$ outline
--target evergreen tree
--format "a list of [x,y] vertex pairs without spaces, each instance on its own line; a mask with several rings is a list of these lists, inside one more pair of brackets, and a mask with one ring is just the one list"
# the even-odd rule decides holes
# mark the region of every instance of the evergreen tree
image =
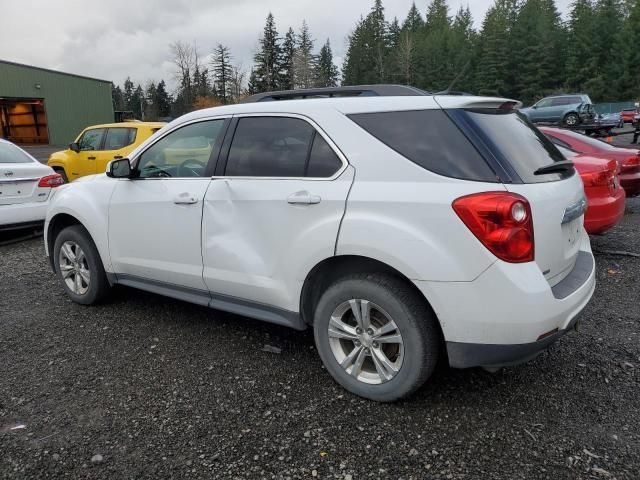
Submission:
[[634,5],[630,7],[629,13],[622,32],[620,42],[622,46],[621,58],[622,58],[622,73],[619,84],[619,99],[632,100],[640,100],[640,28],[640,2],[636,1]]
[[145,95],[143,90],[141,86],[137,85],[131,96],[128,110],[132,111],[136,119],[144,120],[144,113],[146,105]]
[[156,94],[154,102],[157,108],[158,117],[168,117],[171,113],[171,109],[172,99],[166,90],[166,84],[164,80],[161,80],[156,87]]
[[515,8],[514,0],[495,0],[494,4],[489,8],[484,18],[476,49],[477,65],[475,73],[475,89],[477,94],[486,95],[507,96],[512,90],[510,82],[510,65],[508,61],[511,50],[510,46],[511,36],[511,22]]
[[313,53],[313,46],[314,42],[310,34],[306,21],[303,21],[301,29],[297,39],[293,62],[293,66],[294,88],[309,88],[313,85],[316,63],[316,59]]
[[316,86],[321,87],[335,87],[338,83],[338,70],[333,61],[333,56],[329,38],[322,47],[319,54],[316,67],[315,80]]
[[213,59],[212,63],[213,71],[214,84],[218,96],[224,105],[229,102],[231,96],[230,92],[231,74],[231,55],[228,47],[221,44],[218,44],[213,53]]
[[294,88],[294,61],[296,50],[296,37],[293,29],[290,27],[285,36],[282,46],[282,51],[280,69],[280,82],[279,89],[284,90],[290,90]]
[[595,28],[591,52],[593,66],[590,79],[585,82],[583,87],[592,97],[593,101],[613,101],[618,100],[619,93],[617,88],[620,83],[620,78],[624,76],[623,65],[623,52],[627,46],[623,44],[622,35],[623,25],[623,10],[621,0],[597,0],[595,4],[594,19]]
[[125,104],[124,95],[122,90],[119,85],[112,84],[111,83],[112,91],[112,100],[114,111],[121,111],[125,110]]
[[154,82],[150,81],[144,93],[146,106],[144,118],[148,121],[157,121],[158,117],[157,98],[157,88]]
[[591,0],[575,0],[570,13],[568,25],[568,39],[566,47],[566,81],[567,87],[571,90],[578,91],[582,90],[587,81],[591,78],[595,67],[592,53],[594,37],[597,34],[596,29],[593,4]]
[[414,2],[411,7],[407,16],[402,25],[402,30],[412,32],[410,33],[415,33],[421,30],[424,25],[424,21],[421,15]]
[[554,0],[525,0],[518,12],[513,29],[511,45],[511,53],[508,58],[513,62],[514,86],[513,96],[527,103],[554,92],[564,81],[564,57],[563,53],[564,33],[559,13],[556,8]]
[[255,66],[252,73],[252,77],[251,88],[256,92],[262,92],[276,90],[280,83],[280,68],[282,61],[281,48],[273,14],[269,13],[267,17],[262,37],[259,42],[259,50],[254,57]]
[[[450,61],[449,82],[453,81],[460,74],[461,74],[467,65],[473,65],[474,57],[474,47],[476,40],[476,33],[473,27],[473,20],[469,6],[465,8],[460,7],[454,19],[452,24],[448,46],[450,53]],[[453,89],[455,90],[470,91],[474,89],[472,79],[469,73],[474,67],[464,72]]]
[[377,83],[384,82],[386,78],[385,71],[386,58],[389,50],[387,42],[387,26],[384,16],[384,10],[381,0],[375,0],[374,6],[368,15],[357,23],[356,27],[349,37],[349,42],[343,72],[343,84],[347,85]]
[[448,14],[448,8],[446,0],[433,0],[428,9],[424,26],[418,34],[416,72],[416,81],[420,87],[433,91],[444,90],[453,78],[451,73],[453,69],[450,62],[449,41],[451,26],[451,20]]
[[123,95],[124,101],[124,109],[128,111],[133,111],[132,106],[132,99],[134,91],[134,84],[128,76],[124,83],[124,91]]

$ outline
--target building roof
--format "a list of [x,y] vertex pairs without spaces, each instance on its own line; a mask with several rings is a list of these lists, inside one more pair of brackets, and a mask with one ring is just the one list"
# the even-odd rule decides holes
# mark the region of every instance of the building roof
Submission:
[[4,64],[26,68],[48,72],[56,74],[70,76],[90,80],[102,82],[106,83],[110,83],[113,81],[103,79],[70,73],[55,70],[36,66],[9,61],[0,59],[0,65]]

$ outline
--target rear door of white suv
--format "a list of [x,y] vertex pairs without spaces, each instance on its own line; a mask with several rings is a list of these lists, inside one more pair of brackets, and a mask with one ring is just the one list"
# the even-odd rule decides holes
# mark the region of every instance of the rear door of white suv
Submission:
[[[201,229],[203,202],[229,121],[228,117],[192,122],[169,131],[138,154],[132,161],[134,168],[134,178],[119,180],[110,201],[109,210],[109,248],[112,265],[120,283],[141,287],[140,282],[155,283],[155,289],[178,287],[196,303],[208,304],[208,293],[202,277],[202,258]],[[162,291],[166,294],[173,294],[170,290]]]
[[[203,217],[202,241],[203,245],[204,279],[212,295],[212,305],[228,301],[228,295],[290,311],[298,311],[299,294],[304,278],[302,271],[335,254],[335,244],[347,197],[354,175],[353,169],[327,135],[309,118],[291,114],[237,115],[230,125],[214,178],[206,194]],[[279,323],[278,317],[269,320]]]

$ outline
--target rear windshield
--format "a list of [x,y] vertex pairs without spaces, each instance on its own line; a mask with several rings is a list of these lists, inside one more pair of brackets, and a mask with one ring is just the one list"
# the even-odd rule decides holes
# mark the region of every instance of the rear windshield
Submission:
[[444,176],[460,179],[487,182],[498,182],[496,175],[476,149],[443,110],[414,110],[412,111],[397,111],[373,113],[353,114],[347,116],[353,121],[376,138],[409,160],[425,169]]
[[555,181],[563,179],[574,174],[573,168],[561,173],[550,173],[539,175],[533,174],[537,169],[565,159],[549,139],[530,123],[526,116],[517,111],[493,109],[475,109],[464,111],[468,117],[478,130],[488,141],[490,150],[497,156],[500,163],[511,167],[524,183],[537,183]]
[[32,163],[33,161],[29,156],[20,149],[13,145],[8,143],[0,142],[0,164],[15,163]]

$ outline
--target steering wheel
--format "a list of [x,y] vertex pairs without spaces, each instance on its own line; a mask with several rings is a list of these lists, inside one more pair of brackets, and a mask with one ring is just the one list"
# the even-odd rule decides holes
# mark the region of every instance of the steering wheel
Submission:
[[[178,176],[182,177],[189,176],[195,176],[197,177],[202,176],[203,171],[206,167],[206,163],[193,159],[187,159],[181,163],[178,167]],[[185,173],[191,173],[186,175]]]

